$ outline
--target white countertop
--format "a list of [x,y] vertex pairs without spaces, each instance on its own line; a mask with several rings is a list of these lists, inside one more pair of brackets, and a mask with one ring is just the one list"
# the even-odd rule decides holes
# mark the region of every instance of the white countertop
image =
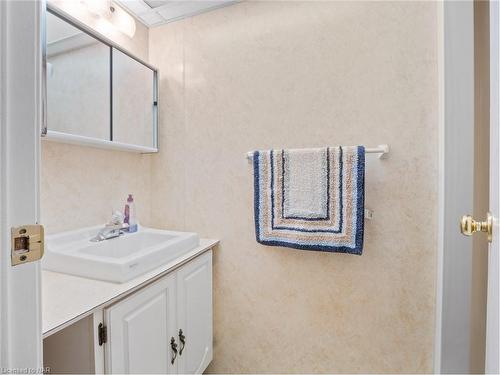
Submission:
[[200,245],[184,255],[138,277],[124,283],[114,283],[49,271],[42,270],[42,303],[43,337],[47,337],[108,304],[121,298],[127,294],[162,276],[218,244],[219,240],[207,239],[200,239]]

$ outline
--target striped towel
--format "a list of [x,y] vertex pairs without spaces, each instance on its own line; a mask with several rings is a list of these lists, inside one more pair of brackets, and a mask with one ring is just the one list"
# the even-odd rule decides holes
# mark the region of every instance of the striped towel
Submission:
[[254,175],[254,198],[256,238],[259,243],[272,246],[281,246],[307,250],[350,253],[362,255],[364,224],[364,176],[365,150],[363,146],[345,146],[328,148],[255,151],[253,155]]

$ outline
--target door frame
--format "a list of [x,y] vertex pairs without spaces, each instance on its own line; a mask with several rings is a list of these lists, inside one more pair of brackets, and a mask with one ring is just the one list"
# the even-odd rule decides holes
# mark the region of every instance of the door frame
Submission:
[[43,363],[42,348],[41,277],[40,261],[23,264],[13,267],[10,263],[10,228],[14,226],[37,223],[39,219],[39,193],[40,131],[44,114],[43,102],[44,78],[43,58],[45,49],[44,0],[34,1],[0,1],[0,187],[0,364],[1,368],[41,372]]
[[469,0],[460,2],[438,2],[438,60],[439,90],[438,201],[438,235],[434,354],[434,373],[469,373],[471,365],[471,324],[473,243],[471,238],[467,238],[460,234],[458,225],[461,215],[473,213],[474,203],[474,142],[475,106],[474,65],[475,61],[474,38],[474,1]]
[[499,154],[500,138],[500,120],[499,111],[500,89],[500,79],[499,75],[500,67],[500,29],[499,25],[500,9],[498,2],[491,0],[490,5],[490,99],[490,210],[494,216],[493,240],[489,247],[488,262],[488,283],[486,333],[485,372],[495,374],[500,372],[499,356],[499,339],[500,335],[499,320],[499,271],[500,253],[499,223],[500,207],[499,192],[500,158]]

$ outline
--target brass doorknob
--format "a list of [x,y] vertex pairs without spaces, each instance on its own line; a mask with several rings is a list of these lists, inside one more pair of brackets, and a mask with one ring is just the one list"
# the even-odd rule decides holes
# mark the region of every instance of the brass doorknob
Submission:
[[466,215],[462,216],[460,223],[460,227],[461,233],[467,236],[471,236],[473,234],[477,232],[483,232],[487,233],[487,237],[489,242],[493,241],[492,240],[493,219],[492,215],[488,211],[486,221],[478,222],[480,221],[475,221],[471,215]]

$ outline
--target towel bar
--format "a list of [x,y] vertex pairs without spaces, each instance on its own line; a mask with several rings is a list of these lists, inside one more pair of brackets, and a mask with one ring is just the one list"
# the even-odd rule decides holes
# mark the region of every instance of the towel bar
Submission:
[[[383,144],[381,145],[376,146],[378,147],[370,148],[365,148],[365,153],[372,153],[379,154],[379,158],[382,159],[388,158],[387,157],[390,149],[388,144]],[[366,221],[367,220],[372,220],[373,218],[373,211],[365,208],[364,212]],[[247,158],[249,162],[253,160],[253,152],[248,152],[247,154]]]
[[[390,149],[388,144],[381,144],[376,147],[372,148],[365,148],[365,153],[370,153],[379,154],[378,158],[382,159],[386,159],[388,156]],[[247,158],[250,162],[253,158],[253,152],[248,152],[247,154]]]

